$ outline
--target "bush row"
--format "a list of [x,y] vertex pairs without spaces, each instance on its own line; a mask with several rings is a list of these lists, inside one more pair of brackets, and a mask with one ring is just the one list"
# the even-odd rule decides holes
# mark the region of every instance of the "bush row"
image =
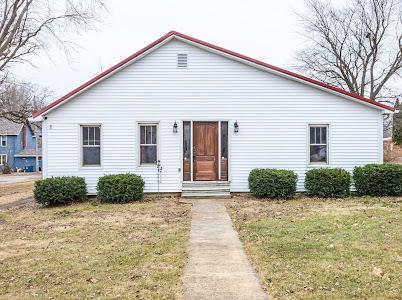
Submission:
[[[402,165],[388,164],[371,164],[361,167],[356,167],[353,172],[353,182],[358,195],[381,196],[398,196],[402,195]],[[256,197],[263,198],[292,198],[296,192],[297,176],[293,171],[272,169],[255,169],[250,172],[248,180],[250,190]],[[338,168],[319,168],[310,170],[306,173],[305,182],[306,195],[313,197],[332,198],[341,198],[349,195],[352,181],[352,175],[344,169]]]
[[[87,200],[87,191],[85,179],[80,177],[70,176],[72,177],[54,177],[40,180],[35,183],[34,193],[35,201],[43,206],[51,206],[64,205],[76,202],[81,202]],[[144,181],[140,176],[133,174],[119,174],[117,175],[107,175],[99,178],[97,187],[98,195],[98,199],[103,202],[110,203],[124,203],[137,200],[141,200],[143,196]]]

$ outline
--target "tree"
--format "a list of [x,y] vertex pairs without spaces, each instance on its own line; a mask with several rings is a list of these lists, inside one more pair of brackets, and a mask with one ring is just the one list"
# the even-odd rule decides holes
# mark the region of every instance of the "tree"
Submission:
[[393,104],[393,99],[400,95],[400,91],[392,89],[396,79],[402,75],[402,0],[350,0],[345,7],[336,7],[326,0],[307,0],[307,11],[301,18],[305,33],[311,43],[297,55],[301,70],[317,79],[365,97],[381,102],[388,102]]
[[394,114],[393,117],[393,142],[397,144],[402,146],[402,114],[401,109],[402,111],[402,105],[399,100],[398,98],[395,105],[396,110],[399,110],[399,112]]
[[0,86],[0,117],[4,118],[17,123],[25,123],[32,114],[34,112],[44,107],[48,99],[52,94],[49,90],[29,83],[12,81],[6,80]]
[[30,55],[34,54],[50,45],[58,45],[66,49],[71,45],[64,37],[74,31],[78,33],[89,28],[97,18],[97,14],[100,9],[104,7],[102,0],[0,0],[0,72],[4,77],[13,63],[20,63],[29,62]]

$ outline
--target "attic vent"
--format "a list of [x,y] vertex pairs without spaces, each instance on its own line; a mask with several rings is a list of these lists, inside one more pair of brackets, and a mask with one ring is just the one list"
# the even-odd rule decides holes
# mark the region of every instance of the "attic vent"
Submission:
[[177,67],[180,68],[187,68],[188,64],[188,55],[186,54],[177,54]]

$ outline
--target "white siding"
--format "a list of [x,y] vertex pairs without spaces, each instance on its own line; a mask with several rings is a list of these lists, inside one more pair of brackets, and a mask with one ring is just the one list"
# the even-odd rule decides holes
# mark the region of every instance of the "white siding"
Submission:
[[[350,171],[357,165],[382,162],[382,117],[380,111],[294,81],[268,73],[179,41],[173,40],[143,58],[89,89],[49,114],[44,122],[45,151],[44,176],[71,175],[85,176],[91,193],[95,193],[98,176],[105,174],[132,172],[142,175],[146,183],[146,191],[156,191],[157,178],[156,167],[143,167],[138,165],[138,122],[145,121],[159,122],[159,153],[163,168],[161,192],[181,192],[181,138],[182,120],[229,120],[230,173],[231,191],[248,191],[247,177],[251,169],[258,167],[282,168],[294,170],[299,176],[298,190],[303,190],[304,173],[308,170],[308,123],[324,123],[330,125],[330,167],[344,167]],[[84,168],[80,166],[80,124],[102,124],[102,168]],[[188,53],[188,68],[177,68],[177,53]],[[239,124],[239,133],[233,133],[233,123],[236,119]],[[179,125],[179,132],[175,134],[172,130],[175,119]]]

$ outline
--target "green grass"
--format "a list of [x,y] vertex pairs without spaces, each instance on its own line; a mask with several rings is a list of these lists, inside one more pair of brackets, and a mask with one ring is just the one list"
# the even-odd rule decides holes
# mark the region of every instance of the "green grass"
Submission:
[[[385,199],[369,198],[352,198],[345,200],[300,199],[288,201],[255,200],[248,198],[237,198],[233,201],[227,202],[227,207],[254,266],[270,296],[279,299],[298,299],[303,298],[326,299],[401,299],[402,293],[402,199],[390,198]],[[374,268],[380,268],[384,274],[373,275]]]
[[136,299],[171,299],[176,297],[180,290],[180,279],[188,254],[188,244],[190,225],[190,206],[177,203],[174,199],[118,205],[86,203],[59,208],[43,209],[25,208],[2,213],[0,217],[6,220],[6,224],[0,224],[0,299]]

